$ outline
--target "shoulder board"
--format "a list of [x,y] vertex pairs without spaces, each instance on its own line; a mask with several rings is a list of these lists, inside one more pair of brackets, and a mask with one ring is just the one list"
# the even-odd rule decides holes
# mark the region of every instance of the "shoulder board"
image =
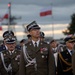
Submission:
[[29,44],[31,42],[26,42],[25,45]]
[[7,52],[7,50],[2,50],[4,51],[0,51],[3,53]]
[[28,45],[32,43],[31,40],[30,42],[28,42],[24,45]]
[[21,50],[14,50],[17,52],[21,52]]

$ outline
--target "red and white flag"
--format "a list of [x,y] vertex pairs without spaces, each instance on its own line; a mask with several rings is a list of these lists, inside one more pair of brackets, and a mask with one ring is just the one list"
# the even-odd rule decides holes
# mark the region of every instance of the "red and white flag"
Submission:
[[0,17],[0,31],[2,31],[3,30],[1,24],[3,20],[3,17]]
[[4,19],[8,19],[8,14],[6,14],[2,17],[0,17],[0,21],[1,23]]
[[47,8],[42,9],[40,13],[41,18],[43,16],[52,15],[52,8],[51,7],[47,7]]
[[8,19],[8,14],[6,13],[3,18],[6,19]]
[[0,27],[0,31],[3,30],[1,25]]
[[0,31],[2,31],[3,30],[1,24],[1,20],[0,22]]
[[3,30],[1,24],[4,19],[8,19],[9,15],[8,17],[8,13],[6,13],[6,15],[5,13],[3,17],[0,17],[0,31]]

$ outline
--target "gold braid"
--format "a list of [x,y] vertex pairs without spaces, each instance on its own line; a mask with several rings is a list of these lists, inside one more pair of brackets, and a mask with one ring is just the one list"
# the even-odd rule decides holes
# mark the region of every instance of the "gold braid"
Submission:
[[71,66],[71,67],[65,70],[62,71],[66,72],[72,69],[72,64],[67,62],[67,61],[64,60],[60,52],[59,55],[60,58],[66,65]]

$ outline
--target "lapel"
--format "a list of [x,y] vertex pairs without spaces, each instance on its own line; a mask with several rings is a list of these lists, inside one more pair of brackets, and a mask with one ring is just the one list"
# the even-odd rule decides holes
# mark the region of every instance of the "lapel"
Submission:
[[40,41],[38,46],[36,50],[36,54],[39,50],[40,52],[41,47],[43,46],[43,42],[41,41]]
[[9,58],[11,58],[10,54],[8,50],[6,50],[6,56]]
[[72,57],[66,48],[65,53],[66,53],[65,57],[69,63],[70,61],[71,63],[71,57]]
[[40,41],[38,47],[36,49],[34,46],[32,42],[32,40],[28,45],[28,51],[29,49],[35,52],[39,51],[41,45]]
[[43,43],[44,42],[40,41],[38,47],[36,49],[34,46],[32,42],[33,41],[29,42],[28,46],[28,50],[31,50],[37,53],[37,52],[41,50],[39,49],[43,47]]
[[11,56],[12,59],[16,57],[17,53],[17,50],[15,50],[12,54],[12,58]]
[[28,50],[30,50],[34,51],[34,47],[35,48],[32,42],[33,41],[29,42],[28,46]]
[[69,53],[67,49],[66,52],[67,56],[71,57],[70,53]]
[[12,59],[16,56],[17,52],[17,50],[15,50],[12,54],[11,56],[8,50],[6,52],[7,57]]

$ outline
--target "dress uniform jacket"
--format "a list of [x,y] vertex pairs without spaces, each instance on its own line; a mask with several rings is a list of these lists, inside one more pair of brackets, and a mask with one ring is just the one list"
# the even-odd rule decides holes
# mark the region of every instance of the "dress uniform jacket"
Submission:
[[24,59],[24,54],[22,50],[21,54],[20,67],[19,71],[19,75],[55,75],[55,66],[53,54],[51,52],[49,46],[50,48],[49,44],[45,43],[47,42],[40,41],[39,45],[36,49],[34,46],[32,42],[33,41],[29,42],[26,44],[26,49],[28,54],[30,58],[34,59],[35,57],[36,61],[36,63],[37,65],[35,69],[35,64],[31,64],[26,67],[27,63],[25,57]]
[[[12,54],[11,56],[8,50],[6,50],[1,53],[3,53],[4,63],[4,65],[1,58],[1,55],[0,58],[0,69],[1,75],[18,75],[19,68],[20,56],[20,51],[19,50],[15,50]],[[5,63],[5,65],[8,69],[8,65],[11,64],[12,70],[10,72],[9,70],[7,74],[7,71],[4,66]]]
[[73,75],[72,70],[72,57],[68,51],[67,49],[65,50],[64,51],[59,53],[58,55],[57,66],[57,75]]
[[72,65],[73,71],[73,75],[75,75],[75,50],[72,56]]

